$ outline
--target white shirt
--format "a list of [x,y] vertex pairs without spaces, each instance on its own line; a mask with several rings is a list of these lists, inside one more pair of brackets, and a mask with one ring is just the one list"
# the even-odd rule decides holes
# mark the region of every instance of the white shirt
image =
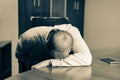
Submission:
[[[33,56],[37,54],[39,56],[41,56],[41,54],[45,54],[49,53],[49,52],[46,45],[47,41],[47,37],[49,33],[51,30],[56,28],[57,29],[63,30],[68,32],[72,35],[74,43],[73,41],[73,48],[74,54],[70,55],[64,59],[51,59],[52,65],[53,66],[87,66],[91,64],[92,62],[92,57],[89,49],[85,42],[81,36],[80,31],[75,27],[70,24],[64,24],[60,25],[56,25],[53,27],[48,26],[50,27],[43,26],[39,27],[37,27],[33,28],[27,31],[23,34],[21,36],[18,42],[19,48],[20,48],[22,49],[17,49],[16,53],[17,52],[18,54],[22,54],[20,53],[24,54],[23,51],[30,52],[29,50],[33,49],[33,46],[27,50],[22,50],[26,48],[23,48],[23,44],[24,42],[28,42],[33,44],[34,42],[39,43],[40,43],[39,47],[39,51],[40,49],[42,50],[41,53],[36,53],[32,54]],[[28,44],[27,49],[28,47],[31,44]],[[35,49],[37,49],[36,47]]]

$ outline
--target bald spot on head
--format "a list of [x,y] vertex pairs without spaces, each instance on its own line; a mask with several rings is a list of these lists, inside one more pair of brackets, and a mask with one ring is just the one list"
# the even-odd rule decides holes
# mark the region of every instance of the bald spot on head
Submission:
[[48,37],[48,46],[49,50],[53,53],[52,54],[51,53],[52,57],[63,58],[67,57],[69,54],[72,48],[73,44],[73,39],[70,33],[69,33],[65,31],[59,30],[54,30],[56,31],[53,30],[51,34],[50,32],[50,35]]
[[71,35],[69,35],[71,34],[65,31],[60,31],[56,33],[55,34],[53,38],[53,41],[54,45],[57,50],[64,51],[68,49],[71,49],[72,48],[73,40]]

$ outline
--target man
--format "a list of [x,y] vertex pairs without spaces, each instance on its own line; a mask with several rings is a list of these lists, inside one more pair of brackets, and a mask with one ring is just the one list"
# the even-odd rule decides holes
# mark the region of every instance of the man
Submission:
[[[82,38],[78,29],[70,24],[63,24],[61,25],[56,25],[53,27],[45,27],[45,26],[33,28],[27,31],[21,35],[19,40],[18,43],[16,51],[16,56],[19,60],[23,60],[23,61],[28,62],[33,62],[30,64],[35,66],[32,67],[35,67],[39,65],[39,67],[44,67],[52,65],[53,66],[88,66],[90,65],[92,61],[92,57],[90,52],[85,42]],[[58,59],[55,59],[51,58],[50,53],[53,53],[51,52],[50,52],[48,48],[49,48],[48,45],[49,45],[48,43],[50,35],[50,34],[53,29],[57,29],[63,31],[64,31],[71,35],[73,39],[73,42],[71,50],[67,52],[72,52],[73,54],[66,56],[66,58],[59,59],[59,56]],[[35,64],[37,63],[39,64],[35,65],[33,65]],[[55,50],[54,54],[56,52]],[[52,49],[51,51],[53,51]],[[24,60],[22,59],[24,58]],[[41,62],[39,63],[37,62]],[[61,43],[62,45],[62,42]]]

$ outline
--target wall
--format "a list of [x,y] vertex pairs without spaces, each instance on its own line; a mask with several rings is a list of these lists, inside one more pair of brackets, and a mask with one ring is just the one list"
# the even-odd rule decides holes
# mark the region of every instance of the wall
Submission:
[[15,73],[16,75],[18,71],[17,67],[18,69],[17,59],[16,61],[15,54],[15,48],[17,39],[18,31],[18,13],[17,0],[0,0],[0,41],[5,40],[11,40],[12,42],[12,66],[13,70],[12,68],[13,76]]
[[84,22],[85,30],[85,39],[88,45],[91,50],[100,50],[105,49],[103,50],[114,49],[119,49],[120,51],[120,35],[119,37],[120,31],[120,0],[86,0],[85,7],[85,24]]

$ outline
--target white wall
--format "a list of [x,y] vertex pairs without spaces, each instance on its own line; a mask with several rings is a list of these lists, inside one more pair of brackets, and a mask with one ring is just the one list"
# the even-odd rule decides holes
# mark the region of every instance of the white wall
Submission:
[[116,48],[120,49],[120,0],[86,0],[85,7],[85,39],[90,49],[93,50],[110,49],[116,49]]
[[18,13],[17,0],[0,0],[0,41],[5,40],[11,40],[12,42],[12,64],[13,70],[12,68],[13,73],[14,74],[12,75],[17,74],[18,70],[17,67],[18,69],[17,59],[16,61],[15,54],[15,48],[17,39],[18,31]]

